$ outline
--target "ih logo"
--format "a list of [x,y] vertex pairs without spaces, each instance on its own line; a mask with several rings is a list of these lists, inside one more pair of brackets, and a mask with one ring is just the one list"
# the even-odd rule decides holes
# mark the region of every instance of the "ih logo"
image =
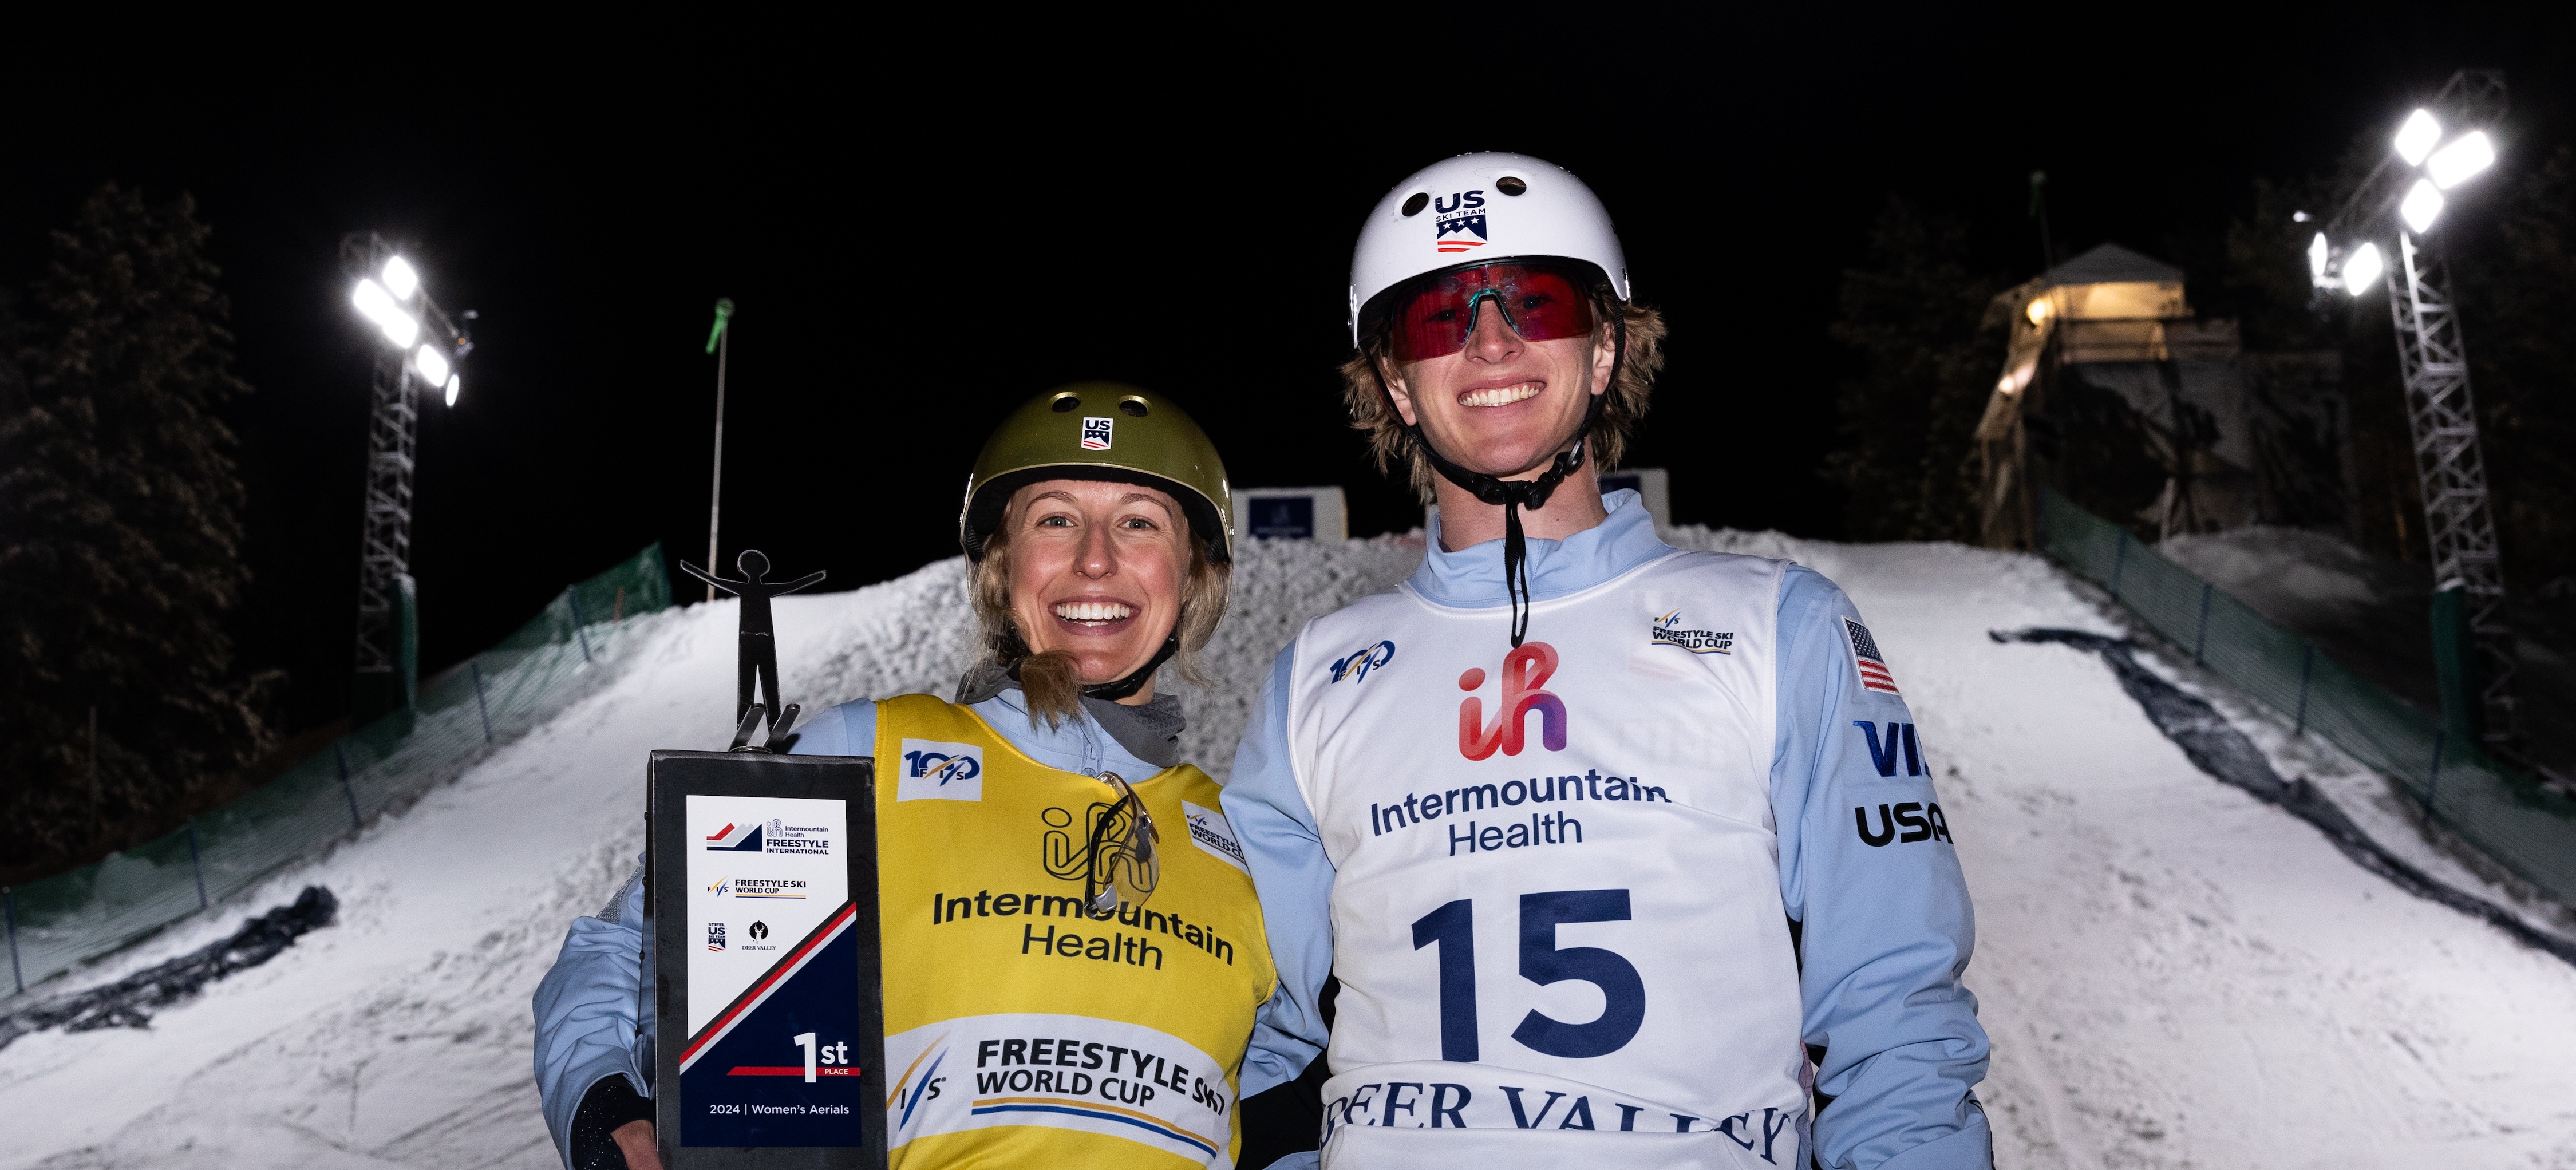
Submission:
[[1483,190],[1470,190],[1434,200],[1435,245],[1440,253],[1465,253],[1488,242]]
[[[1518,755],[1525,745],[1525,716],[1535,710],[1541,717],[1543,743],[1548,751],[1563,751],[1567,740],[1567,710],[1562,700],[1543,687],[1559,666],[1559,654],[1546,642],[1532,641],[1508,653],[1503,660],[1500,683],[1501,695],[1493,724],[1483,722],[1483,699],[1471,693],[1459,708],[1459,750],[1469,761],[1487,760],[1499,747],[1505,755]],[[1475,692],[1486,682],[1486,671],[1472,667],[1458,678],[1462,691]]]
[[1366,675],[1373,669],[1387,665],[1395,655],[1396,647],[1392,640],[1382,640],[1376,644],[1355,652],[1330,664],[1331,686],[1347,678],[1356,684],[1364,683]]

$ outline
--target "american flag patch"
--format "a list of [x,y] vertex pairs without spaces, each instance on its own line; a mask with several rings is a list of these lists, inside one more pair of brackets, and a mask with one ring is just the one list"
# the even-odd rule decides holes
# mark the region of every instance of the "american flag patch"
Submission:
[[1900,694],[1891,672],[1883,660],[1880,651],[1868,629],[1858,621],[1845,617],[1843,621],[1851,648],[1858,677],[1865,690],[1884,692],[1893,695]]

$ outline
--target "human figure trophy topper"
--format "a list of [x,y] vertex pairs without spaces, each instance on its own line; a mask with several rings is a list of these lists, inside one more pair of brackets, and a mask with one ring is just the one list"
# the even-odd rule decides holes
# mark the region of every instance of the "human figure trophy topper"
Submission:
[[771,600],[822,581],[827,574],[819,570],[790,582],[774,583],[762,580],[771,567],[767,558],[758,550],[745,550],[737,558],[737,568],[745,575],[743,580],[727,580],[682,561],[681,570],[740,599],[735,750],[743,750],[757,724],[751,713],[755,710],[755,681],[767,700],[761,707],[771,731],[770,746],[758,750],[778,750],[784,746],[779,737],[788,731],[796,708],[784,705],[780,689]]

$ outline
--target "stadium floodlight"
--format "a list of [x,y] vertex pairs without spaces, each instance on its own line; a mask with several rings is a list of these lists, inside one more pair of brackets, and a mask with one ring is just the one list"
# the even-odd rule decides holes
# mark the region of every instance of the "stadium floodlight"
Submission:
[[416,270],[402,257],[398,255],[388,260],[383,269],[384,284],[397,300],[409,301],[421,285]]
[[452,407],[456,405],[461,391],[461,375],[450,373],[445,382],[445,406]]
[[353,292],[352,301],[359,312],[378,327],[389,341],[399,348],[407,349],[417,340],[419,325],[418,320],[398,307],[392,294],[374,280],[361,278]]
[[2376,243],[2364,243],[2345,260],[2342,272],[2344,286],[2348,294],[2357,297],[2377,282],[2386,267]]
[[2429,230],[2469,210],[2451,208],[2457,188],[2501,162],[2497,129],[2509,108],[2502,70],[2456,70],[2436,95],[2398,120],[2390,140],[2393,152],[2347,188],[2339,209],[2321,220],[2326,239],[2303,241],[2318,285],[2312,307],[2324,312],[2334,286],[2358,299],[2374,284],[2385,285],[2394,337],[2433,580],[2463,582],[2476,654],[2477,709],[2467,715],[2489,743],[2505,745],[2521,735],[2514,679],[2522,657],[2505,614],[2506,592],[2471,386],[2469,357],[2452,288],[2453,263]]
[[423,343],[415,353],[415,366],[425,381],[432,385],[444,385],[451,375],[449,360],[434,345]]
[[2484,131],[2471,131],[2431,154],[2425,164],[2433,184],[2446,191],[2485,170],[2495,162],[2496,154],[2491,140]]
[[2441,127],[2437,119],[2427,110],[2419,108],[2406,119],[2395,136],[2394,145],[2398,154],[2409,166],[2420,165],[2438,142],[2441,136]]
[[2400,216],[2410,229],[2420,234],[2428,230],[2443,209],[2446,201],[2432,180],[2418,179],[2401,202],[2399,208]]

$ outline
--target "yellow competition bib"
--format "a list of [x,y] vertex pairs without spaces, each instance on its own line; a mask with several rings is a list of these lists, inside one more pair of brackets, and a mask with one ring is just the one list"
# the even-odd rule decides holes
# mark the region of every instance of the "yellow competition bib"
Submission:
[[1131,781],[1160,833],[1161,879],[1144,907],[1124,902],[1113,915],[1085,912],[1088,832],[1117,790],[1098,778],[1050,768],[1027,757],[970,710],[922,694],[880,701],[876,742],[881,931],[884,953],[888,1141],[894,1167],[1231,1167],[1240,1144],[1234,1091],[1256,1013],[1277,983],[1255,892],[1211,777],[1186,764]]

